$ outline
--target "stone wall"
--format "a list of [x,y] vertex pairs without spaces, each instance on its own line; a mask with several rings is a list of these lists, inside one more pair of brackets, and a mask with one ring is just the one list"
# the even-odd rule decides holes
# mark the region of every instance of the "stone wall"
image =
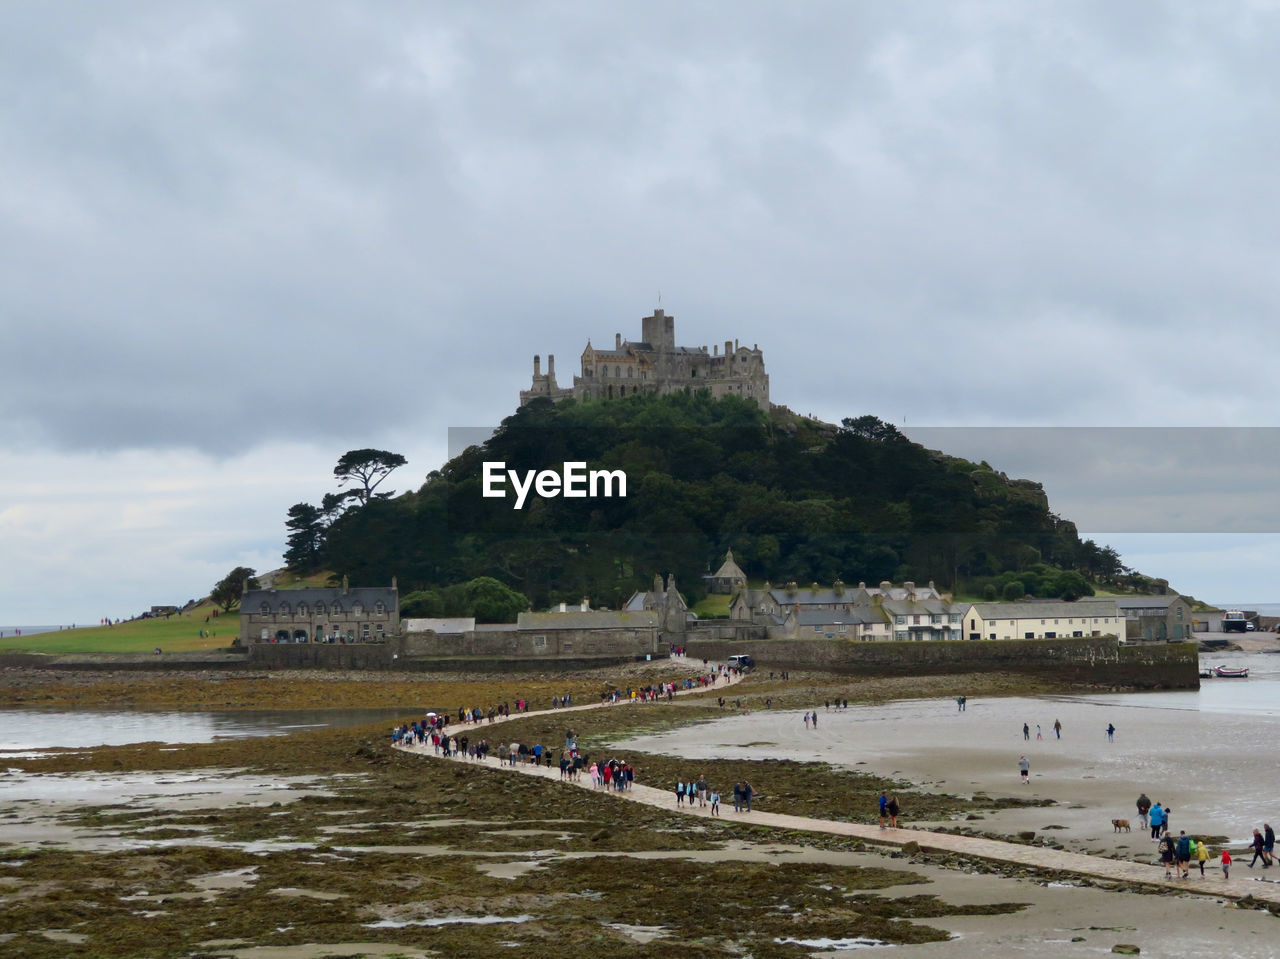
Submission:
[[1060,682],[1133,687],[1143,689],[1198,689],[1198,653],[1194,643],[1125,646],[1112,637],[1093,638],[1019,641],[854,642],[817,640],[713,641],[688,641],[688,657],[723,661],[731,654],[750,654],[756,661],[756,670],[809,669],[873,676],[932,675],[994,671],[1026,675]]
[[313,643],[303,644],[252,644],[247,647],[249,667],[261,669],[296,669],[305,668],[355,670],[376,670],[393,668],[398,660],[397,645],[394,639],[389,643],[343,644]]
[[467,633],[438,635],[431,631],[404,635],[397,650],[402,659],[492,657],[531,660],[598,658],[630,660],[647,655],[667,655],[668,645],[659,639],[657,628],[615,629],[592,629],[486,630],[479,628]]

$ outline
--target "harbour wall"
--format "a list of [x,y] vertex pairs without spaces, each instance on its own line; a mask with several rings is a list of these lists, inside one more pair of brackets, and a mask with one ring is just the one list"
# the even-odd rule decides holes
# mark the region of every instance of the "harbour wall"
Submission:
[[1025,675],[1055,682],[1146,689],[1199,689],[1199,667],[1196,643],[1124,645],[1112,636],[1073,639],[970,641],[860,642],[817,640],[776,640],[728,642],[691,640],[687,645],[688,658],[722,661],[732,654],[749,654],[756,660],[756,670],[808,669],[868,676],[938,675],[983,672],[1000,672]]

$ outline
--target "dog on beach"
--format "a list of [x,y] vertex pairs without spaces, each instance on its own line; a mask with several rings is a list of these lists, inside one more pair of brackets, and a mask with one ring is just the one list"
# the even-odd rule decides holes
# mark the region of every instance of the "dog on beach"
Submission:
[[1114,832],[1118,833],[1122,831],[1127,832],[1131,832],[1129,820],[1125,819],[1113,819],[1111,822],[1114,828]]

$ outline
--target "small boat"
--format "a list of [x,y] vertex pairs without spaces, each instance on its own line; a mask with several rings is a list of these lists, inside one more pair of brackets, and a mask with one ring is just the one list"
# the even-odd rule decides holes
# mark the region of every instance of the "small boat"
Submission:
[[1249,669],[1245,667],[1234,668],[1221,665],[1213,668],[1214,675],[1220,678],[1247,678],[1249,674]]

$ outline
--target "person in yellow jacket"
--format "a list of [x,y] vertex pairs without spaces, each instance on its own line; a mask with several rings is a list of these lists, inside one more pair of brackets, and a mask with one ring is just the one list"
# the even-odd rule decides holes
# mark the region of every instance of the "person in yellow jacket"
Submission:
[[1198,840],[1195,845],[1195,857],[1199,865],[1200,873],[1202,877],[1205,875],[1205,864],[1209,857],[1209,852],[1202,839]]

